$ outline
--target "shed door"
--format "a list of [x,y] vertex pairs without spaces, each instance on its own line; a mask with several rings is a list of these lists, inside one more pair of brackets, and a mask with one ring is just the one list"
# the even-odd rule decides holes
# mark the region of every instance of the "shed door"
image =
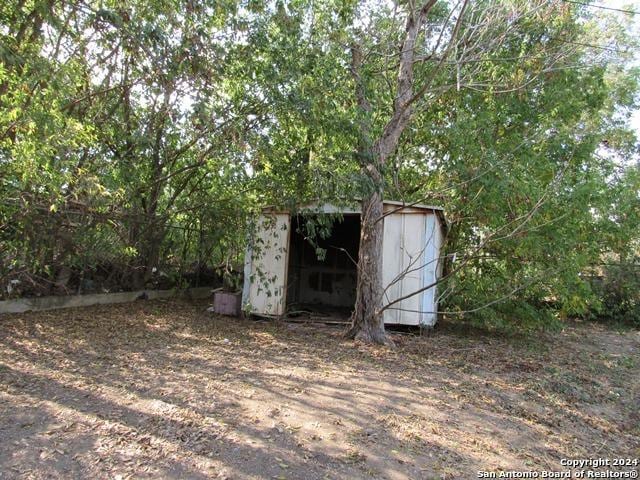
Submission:
[[[396,213],[387,216],[384,220],[383,259],[383,286],[386,290],[383,300],[383,305],[398,298],[417,291],[422,287],[425,253],[424,233],[425,229],[425,215],[412,213]],[[417,294],[395,304],[384,312],[384,322],[389,324],[420,325],[422,308],[421,302],[422,294]]]
[[[424,287],[431,285],[439,278],[439,270],[442,265],[439,257],[442,239],[439,220],[434,214],[425,216],[425,231],[424,235],[425,245],[424,263],[425,267],[422,272],[423,276],[422,285]],[[435,325],[437,318],[437,288],[435,286],[421,293],[421,309],[422,311],[421,324],[425,326],[431,326]]]
[[288,250],[290,223],[290,216],[286,214],[261,215],[258,221],[258,228],[252,244],[250,259],[250,270],[248,302],[253,313],[268,315],[282,315],[284,311],[286,290],[286,280],[288,257]]

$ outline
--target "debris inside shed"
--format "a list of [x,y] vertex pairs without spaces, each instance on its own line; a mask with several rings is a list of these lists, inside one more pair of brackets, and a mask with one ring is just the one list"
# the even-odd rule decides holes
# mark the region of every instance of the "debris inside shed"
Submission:
[[342,317],[348,318],[355,303],[357,272],[357,264],[360,229],[360,215],[344,215],[343,219],[335,221],[328,237],[310,239],[306,234],[304,217],[296,216],[292,218],[292,224],[290,244],[290,259],[287,278],[287,305],[289,311],[307,310]]

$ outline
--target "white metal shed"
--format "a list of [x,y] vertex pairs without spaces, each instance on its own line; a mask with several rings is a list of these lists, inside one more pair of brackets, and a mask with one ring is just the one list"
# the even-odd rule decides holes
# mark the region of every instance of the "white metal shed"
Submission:
[[[258,220],[257,230],[247,251],[244,268],[243,307],[253,314],[265,316],[280,316],[298,308],[335,308],[349,313],[355,303],[356,263],[360,232],[360,206],[344,208],[329,204],[312,204],[300,209],[297,214],[266,207]],[[417,204],[406,206],[401,202],[384,201],[383,272],[384,304],[414,292],[433,283],[441,275],[442,267],[440,252],[444,236],[445,225],[443,208]],[[384,311],[384,322],[390,324],[433,326],[437,319],[437,305],[436,286],[400,302]],[[305,215],[340,214],[341,219],[333,224],[330,237],[317,242],[315,247],[303,233]],[[319,259],[316,253],[316,245],[325,251],[324,258]]]

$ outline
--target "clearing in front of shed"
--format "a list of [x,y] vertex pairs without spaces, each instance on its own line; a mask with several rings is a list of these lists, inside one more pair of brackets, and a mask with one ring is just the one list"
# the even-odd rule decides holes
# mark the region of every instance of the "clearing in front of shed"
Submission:
[[559,334],[516,340],[476,334],[461,334],[445,327],[424,338],[394,334],[398,349],[358,346],[342,339],[336,327],[247,321],[212,317],[204,312],[206,305],[172,301],[154,301],[123,305],[5,316],[0,324],[0,478],[296,478],[476,478],[477,470],[561,470],[560,458],[638,457],[640,453],[638,406],[640,402],[639,331],[619,332],[594,324],[574,324]]

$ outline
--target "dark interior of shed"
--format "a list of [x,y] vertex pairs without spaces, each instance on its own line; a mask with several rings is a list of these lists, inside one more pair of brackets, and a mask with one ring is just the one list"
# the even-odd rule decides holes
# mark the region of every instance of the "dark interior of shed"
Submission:
[[[332,225],[330,236],[321,239],[318,234],[311,240],[306,223],[309,217],[295,216],[292,220],[287,285],[287,310],[293,314],[305,312],[319,313],[323,315],[342,317],[348,317],[354,307],[356,295],[357,268],[356,263],[358,256],[360,229],[360,214],[343,215],[342,220],[335,220]],[[324,251],[324,258],[318,254],[318,248]]]

